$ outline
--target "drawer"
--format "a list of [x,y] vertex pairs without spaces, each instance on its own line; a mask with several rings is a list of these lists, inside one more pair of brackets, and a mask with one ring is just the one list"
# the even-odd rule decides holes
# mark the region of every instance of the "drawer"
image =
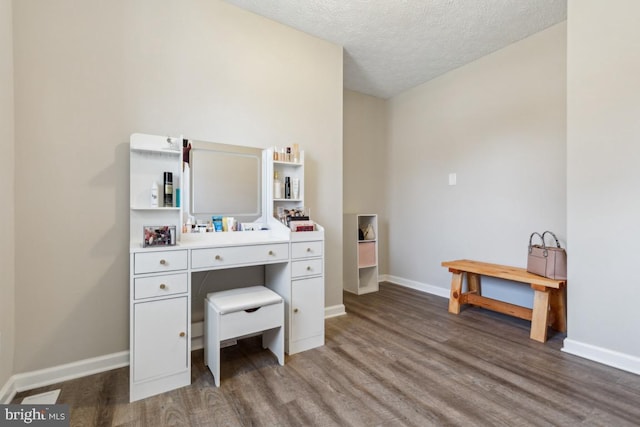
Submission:
[[134,299],[139,299],[172,295],[182,293],[186,293],[188,289],[188,273],[180,273],[176,274],[162,275],[134,279]]
[[297,261],[291,262],[291,274],[292,278],[295,278],[311,276],[320,275],[324,272],[322,270],[323,260],[321,259],[308,259],[310,260]]
[[291,248],[291,258],[296,259],[312,257],[318,257],[323,255],[323,241],[311,241],[309,242],[302,242],[292,243]]
[[289,259],[288,243],[281,243],[277,244],[231,247],[196,249],[191,251],[191,266],[193,269],[206,268],[224,268],[236,265],[252,265],[269,263],[274,262],[285,262]]
[[166,251],[138,252],[134,254],[134,272],[135,274],[160,272],[182,270],[186,270],[188,262],[187,250],[176,250],[174,251]]
[[255,333],[258,324],[260,330],[265,330],[277,327],[283,327],[284,323],[284,305],[281,301],[280,303],[264,306],[254,311],[241,311],[229,313],[220,316],[220,340],[240,337],[244,335]]

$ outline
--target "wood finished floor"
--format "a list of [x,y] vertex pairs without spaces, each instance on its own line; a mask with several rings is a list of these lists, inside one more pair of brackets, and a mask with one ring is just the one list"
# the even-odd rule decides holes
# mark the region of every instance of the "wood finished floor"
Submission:
[[640,377],[560,352],[563,336],[555,334],[545,345],[529,339],[529,322],[474,308],[465,309],[458,317],[447,312],[447,300],[390,284],[381,284],[380,292],[359,296],[344,293],[347,315],[326,320],[326,343],[324,347],[286,357],[286,364],[282,368],[268,351],[262,351],[258,338],[251,338],[223,351],[221,388],[214,388],[211,374],[203,364],[203,351],[194,351],[192,357],[192,385],[134,403],[128,403],[128,368],[123,368],[21,393],[14,398],[16,404],[25,396],[62,388],[58,402],[71,405],[71,426],[442,426],[640,426]]

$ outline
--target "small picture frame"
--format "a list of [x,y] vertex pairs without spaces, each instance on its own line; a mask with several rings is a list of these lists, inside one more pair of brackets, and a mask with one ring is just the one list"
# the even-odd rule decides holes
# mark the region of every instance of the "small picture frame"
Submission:
[[160,226],[143,226],[143,247],[166,246],[172,246],[176,244],[176,226],[168,225],[164,225]]

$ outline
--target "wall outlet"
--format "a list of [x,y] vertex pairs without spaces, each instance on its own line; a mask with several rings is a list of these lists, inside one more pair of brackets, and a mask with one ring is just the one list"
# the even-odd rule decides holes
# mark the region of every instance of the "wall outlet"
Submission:
[[457,182],[457,174],[455,173],[449,173],[448,179],[450,187],[451,186],[455,186]]

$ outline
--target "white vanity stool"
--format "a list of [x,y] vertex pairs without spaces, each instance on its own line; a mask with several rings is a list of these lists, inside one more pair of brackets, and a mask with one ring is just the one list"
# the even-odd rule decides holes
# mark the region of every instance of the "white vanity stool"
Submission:
[[264,286],[252,286],[224,291],[209,293],[205,300],[205,340],[204,344],[205,352],[205,361],[213,375],[216,387],[220,387],[220,350],[222,341],[253,335],[262,332],[262,348],[269,348],[277,358],[280,365],[284,365],[284,303],[282,297]]

